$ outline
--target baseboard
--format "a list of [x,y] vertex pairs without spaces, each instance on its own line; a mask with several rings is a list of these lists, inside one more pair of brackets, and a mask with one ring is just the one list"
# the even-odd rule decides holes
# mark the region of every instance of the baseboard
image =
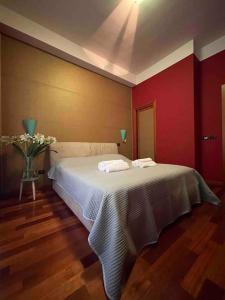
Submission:
[[224,188],[225,186],[225,182],[221,181],[206,180],[206,183],[210,186],[212,186]]

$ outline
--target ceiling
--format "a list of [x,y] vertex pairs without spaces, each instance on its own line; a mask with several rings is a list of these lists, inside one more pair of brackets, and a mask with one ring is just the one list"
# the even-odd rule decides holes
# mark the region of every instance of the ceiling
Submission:
[[0,0],[0,4],[47,28],[77,44],[91,51],[105,59],[111,63],[119,66],[134,74],[138,74],[153,65],[173,51],[188,41],[194,39],[197,46],[202,47],[222,36],[225,35],[225,0],[142,0],[139,5],[134,4],[134,0],[38,0]]

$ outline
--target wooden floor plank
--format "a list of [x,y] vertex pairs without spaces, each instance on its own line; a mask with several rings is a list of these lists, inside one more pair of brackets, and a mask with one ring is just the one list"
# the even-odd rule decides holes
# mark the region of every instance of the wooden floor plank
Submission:
[[[20,203],[15,197],[0,202],[0,299],[17,300],[60,300],[64,299],[71,300],[106,300],[102,277],[102,271],[100,263],[88,244],[88,232],[58,196],[52,191],[38,192],[36,201],[25,195]],[[194,208],[192,212],[180,218],[173,224],[163,231],[157,244],[145,248],[138,258],[131,273],[122,295],[121,300],[137,300],[141,299],[166,300],[225,300],[225,209],[205,203]],[[224,203],[224,194],[221,199]]]
[[207,268],[214,256],[216,252],[218,245],[212,241],[209,241],[205,248],[204,252],[203,252],[198,256],[191,269],[189,270],[181,284],[184,289],[195,298],[198,294],[206,277],[207,272]]

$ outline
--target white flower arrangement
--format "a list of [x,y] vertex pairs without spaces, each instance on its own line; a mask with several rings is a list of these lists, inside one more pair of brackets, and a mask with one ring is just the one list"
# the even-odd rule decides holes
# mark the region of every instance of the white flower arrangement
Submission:
[[[36,144],[38,147],[38,145],[47,146],[56,142],[56,138],[51,136],[47,136],[46,138],[43,134],[38,133],[33,136],[29,135],[28,133],[24,133],[24,134],[16,136],[2,136],[0,139],[1,142],[8,144],[12,144],[16,143],[23,144],[27,143],[32,144]],[[33,149],[33,146],[32,147]]]
[[26,173],[25,177],[29,177],[31,166],[32,160],[38,155],[46,151],[50,144],[52,144],[56,142],[56,138],[51,136],[46,137],[42,134],[38,133],[32,136],[26,133],[24,133],[24,134],[16,136],[3,136],[0,138],[0,142],[8,144],[12,144],[13,147],[21,154],[25,161],[26,165]]

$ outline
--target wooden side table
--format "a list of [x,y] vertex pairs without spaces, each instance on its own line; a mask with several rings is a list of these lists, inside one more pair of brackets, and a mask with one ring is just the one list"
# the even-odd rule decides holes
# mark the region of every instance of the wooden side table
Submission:
[[19,200],[21,200],[22,196],[23,188],[23,184],[26,182],[31,182],[32,184],[32,188],[33,200],[37,199],[36,198],[36,194],[35,181],[37,181],[39,178],[39,176],[35,176],[37,177],[25,178],[21,178],[20,185]]

